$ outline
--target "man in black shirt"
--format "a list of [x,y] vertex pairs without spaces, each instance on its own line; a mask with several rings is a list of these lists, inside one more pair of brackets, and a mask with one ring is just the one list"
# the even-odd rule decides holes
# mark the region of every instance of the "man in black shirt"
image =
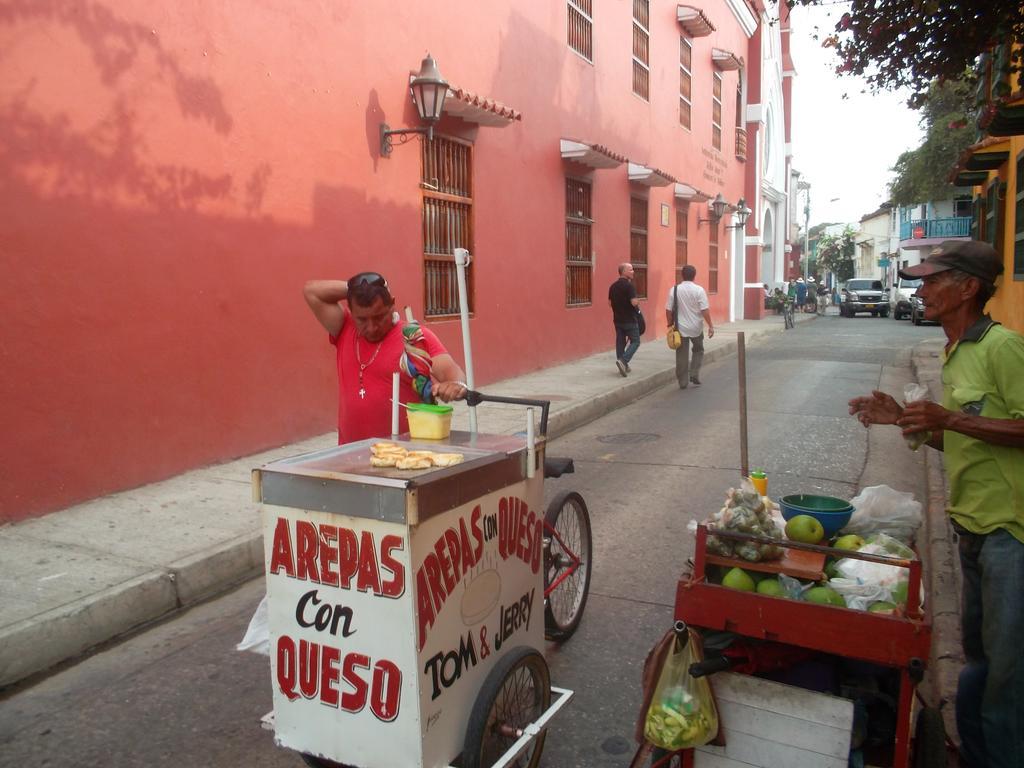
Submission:
[[613,311],[613,318],[616,334],[616,366],[624,378],[630,371],[629,362],[640,345],[638,319],[638,299],[633,281],[634,269],[630,263],[621,263],[618,268],[619,278],[610,286],[608,294],[609,303]]

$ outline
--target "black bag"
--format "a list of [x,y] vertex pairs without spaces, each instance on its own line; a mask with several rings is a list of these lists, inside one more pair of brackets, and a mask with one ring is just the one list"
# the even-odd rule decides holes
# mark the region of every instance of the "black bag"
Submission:
[[636,319],[637,321],[639,334],[642,335],[646,332],[646,322],[644,317],[639,307],[636,307]]

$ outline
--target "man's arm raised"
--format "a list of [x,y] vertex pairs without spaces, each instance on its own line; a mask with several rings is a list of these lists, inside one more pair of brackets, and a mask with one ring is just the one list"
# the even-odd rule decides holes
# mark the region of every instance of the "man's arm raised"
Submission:
[[332,337],[337,337],[342,327],[345,317],[345,311],[339,302],[347,298],[348,289],[346,281],[336,280],[309,280],[304,287],[303,294],[308,305],[316,318]]

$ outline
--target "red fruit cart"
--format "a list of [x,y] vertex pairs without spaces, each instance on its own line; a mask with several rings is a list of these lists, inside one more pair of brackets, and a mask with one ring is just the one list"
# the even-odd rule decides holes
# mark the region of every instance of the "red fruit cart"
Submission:
[[[707,551],[708,528],[701,524],[697,530],[692,574],[683,576],[678,582],[674,618],[696,629],[724,631],[755,642],[768,641],[774,649],[786,646],[865,662],[898,670],[899,678],[895,738],[891,753],[891,767],[905,768],[911,764],[911,726],[915,684],[921,681],[931,648],[931,625],[920,606],[921,562],[839,550],[821,546],[783,542],[788,554],[781,562],[752,563],[714,555]],[[908,599],[904,616],[887,615],[730,589],[708,581],[707,570],[710,565],[737,566],[753,571],[788,572],[787,562],[796,562],[794,577],[824,579],[822,571],[826,556],[856,558],[909,569]],[[937,739],[931,727],[927,745],[918,736],[914,766],[945,766],[944,735]],[[715,536],[743,541],[767,542],[771,540],[745,534],[715,530]],[[919,717],[919,735],[923,719],[934,727],[937,710],[927,710],[925,717]],[[701,765],[691,752],[684,757],[683,765]]]

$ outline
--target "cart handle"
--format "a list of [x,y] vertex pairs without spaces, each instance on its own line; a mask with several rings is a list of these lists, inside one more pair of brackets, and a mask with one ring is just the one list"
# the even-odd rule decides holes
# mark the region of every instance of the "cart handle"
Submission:
[[474,390],[466,389],[463,396],[469,406],[474,407],[483,402],[501,403],[541,408],[540,436],[546,438],[550,401],[488,395]]

